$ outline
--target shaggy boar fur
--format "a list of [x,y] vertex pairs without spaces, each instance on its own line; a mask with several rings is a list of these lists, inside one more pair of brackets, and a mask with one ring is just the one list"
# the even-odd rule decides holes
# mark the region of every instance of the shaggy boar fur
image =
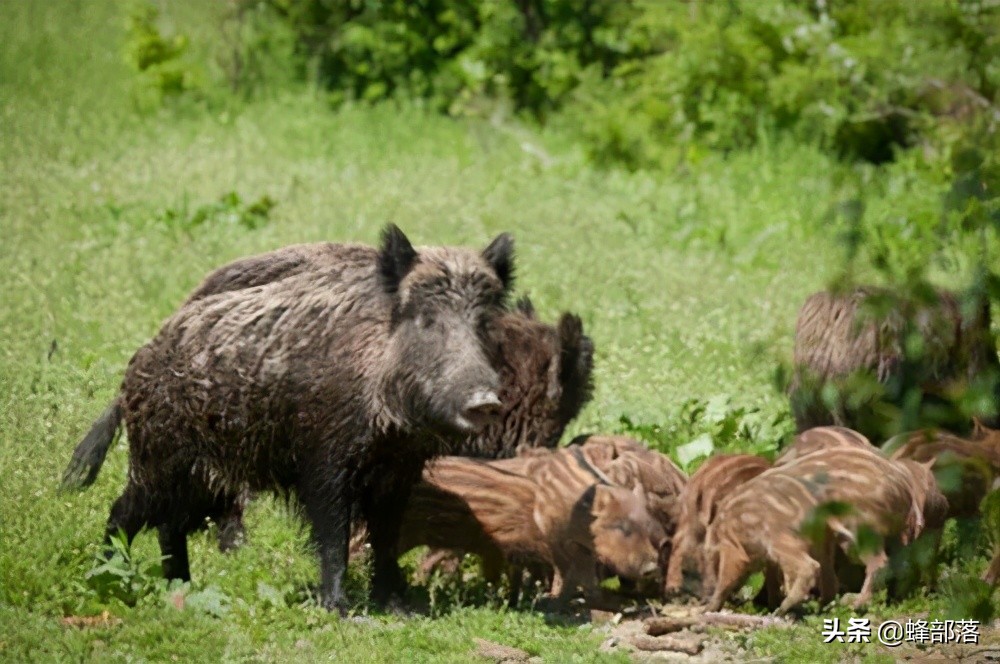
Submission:
[[[829,448],[764,472],[746,483],[723,502],[706,535],[706,558],[714,587],[707,610],[717,610],[750,572],[769,561],[782,572],[785,597],[777,612],[783,613],[802,602],[818,582],[823,603],[832,600],[837,584],[833,555],[836,544],[846,549],[856,541],[858,528],[864,525],[886,538],[897,538],[906,544],[927,528],[940,528],[947,506],[927,465],[909,461],[890,461],[861,447]],[[813,543],[799,532],[800,525],[819,505],[831,502],[842,502],[852,506],[847,513],[826,519],[825,535]],[[888,561],[884,549],[861,553],[867,577],[855,604],[859,606],[869,601],[875,575]]]
[[[555,447],[569,422],[577,416],[592,395],[593,342],[584,334],[580,317],[564,312],[555,327],[538,320],[530,300],[525,297],[518,301],[515,309],[499,318],[490,333],[492,343],[496,345],[497,368],[500,378],[501,417],[478,434],[471,434],[450,449],[453,455],[489,458],[512,457],[518,446]],[[340,259],[333,243],[315,243],[289,246],[269,253],[238,260],[213,271],[189,297],[186,304],[220,293],[256,287],[329,267]],[[219,546],[224,552],[238,546],[244,539],[243,512],[251,497],[244,493],[219,520]],[[351,540],[351,556],[359,554],[367,540],[367,530],[358,523]]]
[[680,495],[677,526],[672,539],[671,553],[667,567],[665,583],[665,593],[672,594],[680,591],[683,581],[683,569],[691,563],[700,576],[704,576],[703,548],[707,529],[714,519],[720,502],[749,480],[769,469],[771,465],[765,458],[743,454],[723,454],[710,457],[692,475]]
[[[452,447],[453,455],[490,458],[505,458],[513,456],[518,446],[555,447],[568,424],[591,398],[594,347],[591,339],[585,334],[579,317],[569,313],[563,313],[555,327],[538,320],[532,303],[526,296],[518,301],[514,309],[498,319],[490,333],[496,346],[501,388],[500,397],[503,407],[501,418]],[[325,269],[339,260],[334,243],[294,245],[258,256],[241,259],[216,270],[188,297],[187,304],[221,292],[245,289],[296,276],[306,272]]]
[[[995,339],[991,336],[989,304],[985,301],[971,317],[964,316],[956,295],[943,291],[936,292],[929,303],[895,295],[883,289],[864,287],[842,295],[822,291],[809,297],[800,311],[796,327],[793,377],[789,389],[794,417],[800,431],[817,426],[835,424],[852,428],[879,440],[893,433],[893,417],[872,400],[859,402],[847,396],[853,375],[868,374],[884,386],[887,401],[901,407],[908,391],[917,387],[924,393],[922,416],[942,419],[938,424],[957,431],[967,431],[969,423],[953,413],[942,417],[940,409],[957,387],[977,381],[992,381],[993,403],[985,415],[995,427],[1000,410],[1000,367]],[[904,351],[909,327],[923,340],[921,356],[908,356]],[[828,385],[843,393],[835,407],[829,409],[821,396]],[[875,313],[876,309],[887,304],[891,306],[889,313]]]
[[[355,511],[369,523],[374,553],[373,596],[380,602],[402,587],[395,550],[403,504],[425,461],[447,451],[465,435],[481,429],[499,415],[499,380],[487,332],[502,313],[513,276],[512,241],[502,234],[481,253],[459,248],[432,247],[415,250],[399,229],[387,227],[380,250],[360,245],[323,245],[328,256],[322,269],[283,272],[286,276],[252,286],[193,297],[165,322],[158,335],[131,358],[115,410],[92,429],[117,430],[116,416],[125,421],[130,449],[128,483],[112,507],[106,537],[122,530],[129,542],[142,527],[157,527],[167,577],[189,579],[186,537],[209,517],[221,517],[248,491],[270,490],[297,495],[310,522],[320,558],[322,605],[342,609],[350,520]],[[77,461],[94,459],[87,449],[111,443],[90,434],[78,448],[66,476],[71,480],[90,473]]]

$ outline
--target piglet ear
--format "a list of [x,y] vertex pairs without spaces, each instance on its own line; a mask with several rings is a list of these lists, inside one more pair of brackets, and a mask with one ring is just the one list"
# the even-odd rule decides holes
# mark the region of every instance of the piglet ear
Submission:
[[409,240],[395,224],[389,224],[382,230],[380,250],[378,258],[378,270],[383,286],[387,292],[392,293],[396,292],[400,283],[412,267],[416,260],[417,254]]
[[482,252],[483,258],[491,265],[504,287],[505,291],[509,291],[513,287],[514,277],[514,244],[513,239],[508,233],[501,233]]
[[599,514],[606,511],[610,506],[613,501],[612,488],[610,485],[597,484],[595,490],[592,511],[593,514]]

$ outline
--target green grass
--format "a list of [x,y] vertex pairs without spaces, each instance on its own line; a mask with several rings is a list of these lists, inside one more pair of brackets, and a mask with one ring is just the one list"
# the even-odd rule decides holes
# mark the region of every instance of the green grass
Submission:
[[[122,488],[127,454],[115,448],[94,488],[77,496],[56,494],[59,476],[76,442],[115,392],[127,361],[209,270],[234,258],[292,243],[320,240],[373,241],[384,223],[395,222],[420,244],[484,244],[500,230],[511,231],[518,245],[518,289],[531,295],[543,317],[552,321],[563,309],[579,313],[597,346],[595,398],[569,432],[622,430],[624,417],[642,432],[657,426],[666,450],[689,441],[691,431],[678,424],[684,402],[728,399],[727,409],[745,408],[759,442],[771,444],[787,431],[787,403],[772,386],[772,371],[790,352],[795,313],[803,299],[837,273],[844,255],[826,215],[839,198],[842,167],[812,148],[767,140],[752,152],[707,156],[673,172],[645,174],[593,170],[572,145],[517,124],[445,119],[398,107],[331,111],[309,91],[287,90],[250,104],[192,105],[147,115],[136,114],[130,102],[131,75],[122,58],[124,8],[111,0],[59,3],[20,1],[0,3],[0,339],[0,628],[0,659],[7,661],[257,660],[266,661],[467,661],[475,637],[491,639],[558,662],[595,660],[602,635],[587,627],[549,625],[538,613],[500,610],[497,603],[460,608],[434,619],[377,617],[375,626],[342,622],[305,601],[317,571],[302,528],[280,503],[264,498],[248,514],[249,544],[233,555],[220,555],[208,534],[192,537],[193,590],[221,594],[226,610],[221,616],[190,606],[178,611],[162,591],[146,594],[134,608],[97,598],[86,583],[110,503]],[[249,203],[266,195],[278,202],[266,224],[253,231],[217,213],[191,229],[183,221],[232,191]],[[756,651],[792,661],[803,652],[785,634],[767,632],[750,640]],[[61,626],[63,615],[94,615],[105,609],[123,620],[119,626],[81,630]],[[133,548],[141,566],[156,562],[155,538],[145,533]],[[797,631],[796,640],[820,642],[815,619]],[[806,659],[837,658],[840,651],[809,647]],[[364,612],[361,573],[354,570],[354,595]],[[186,21],[198,19],[197,5],[184,5]]]

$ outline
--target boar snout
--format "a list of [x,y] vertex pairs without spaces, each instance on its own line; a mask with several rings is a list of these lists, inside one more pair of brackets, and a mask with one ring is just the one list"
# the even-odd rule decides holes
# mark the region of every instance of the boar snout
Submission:
[[455,424],[459,429],[472,433],[480,431],[498,419],[501,413],[502,403],[493,389],[485,388],[475,391],[455,419]]

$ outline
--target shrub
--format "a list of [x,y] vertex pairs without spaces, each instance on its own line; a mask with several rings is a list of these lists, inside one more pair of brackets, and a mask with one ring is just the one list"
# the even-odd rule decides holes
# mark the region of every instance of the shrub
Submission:
[[186,57],[189,42],[186,36],[180,34],[169,36],[164,35],[158,27],[159,9],[149,2],[134,2],[131,7],[127,24],[126,59],[139,75],[135,91],[135,101],[138,108],[147,109],[159,107],[166,100],[199,90],[202,86],[202,75],[193,62]]

